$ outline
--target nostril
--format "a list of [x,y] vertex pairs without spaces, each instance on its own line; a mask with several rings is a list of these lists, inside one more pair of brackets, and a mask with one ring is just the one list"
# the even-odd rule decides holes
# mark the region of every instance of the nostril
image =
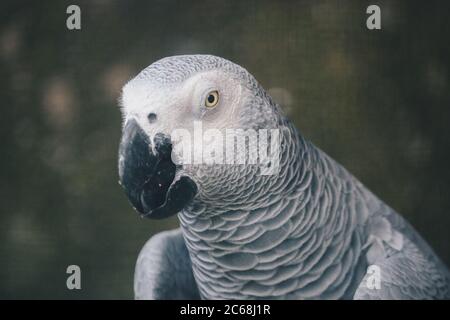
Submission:
[[157,115],[154,113],[149,113],[148,116],[148,120],[150,123],[154,123],[157,119]]

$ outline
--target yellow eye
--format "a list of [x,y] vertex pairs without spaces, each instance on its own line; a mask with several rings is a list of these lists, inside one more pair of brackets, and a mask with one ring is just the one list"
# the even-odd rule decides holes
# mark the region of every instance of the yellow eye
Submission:
[[216,106],[219,100],[219,95],[218,91],[215,90],[208,93],[205,100],[205,106],[208,108],[212,108]]

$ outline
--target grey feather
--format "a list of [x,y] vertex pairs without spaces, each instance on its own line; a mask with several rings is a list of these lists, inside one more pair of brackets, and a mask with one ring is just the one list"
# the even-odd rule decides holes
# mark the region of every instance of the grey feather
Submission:
[[153,237],[145,244],[140,253],[136,264],[134,282],[135,299],[199,299],[199,293],[192,272],[191,262],[180,230],[176,229],[159,233]]

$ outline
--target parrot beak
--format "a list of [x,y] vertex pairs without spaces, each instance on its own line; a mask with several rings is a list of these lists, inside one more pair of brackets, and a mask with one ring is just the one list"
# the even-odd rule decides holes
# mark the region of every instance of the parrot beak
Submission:
[[152,148],[152,143],[146,134],[134,119],[127,121],[124,128],[119,150],[119,181],[134,208],[145,217],[159,219],[171,216],[182,210],[195,196],[197,192],[197,186],[193,180],[186,176],[174,181],[176,170],[176,165],[171,161],[172,144],[168,136],[161,134],[156,134],[154,140],[155,148]]

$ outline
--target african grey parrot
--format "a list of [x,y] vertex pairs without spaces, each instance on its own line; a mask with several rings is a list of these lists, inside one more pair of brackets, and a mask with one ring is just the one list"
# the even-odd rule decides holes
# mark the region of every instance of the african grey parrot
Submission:
[[[300,134],[290,121],[284,116],[280,108],[247,70],[225,59],[209,55],[183,55],[164,58],[150,65],[124,86],[120,102],[123,115],[123,133],[119,151],[119,172],[120,182],[134,208],[143,216],[157,219],[178,214],[181,228],[156,234],[146,243],[137,260],[134,288],[136,299],[419,299],[446,299],[450,297],[450,275],[447,268],[410,224],[380,200],[346,170]],[[203,128],[223,131],[229,128],[248,130],[277,129],[279,133],[279,170],[274,174],[262,174],[262,166],[253,164],[193,163],[179,164],[174,157],[176,143],[170,133],[179,128],[192,132],[196,121],[201,121]]]

